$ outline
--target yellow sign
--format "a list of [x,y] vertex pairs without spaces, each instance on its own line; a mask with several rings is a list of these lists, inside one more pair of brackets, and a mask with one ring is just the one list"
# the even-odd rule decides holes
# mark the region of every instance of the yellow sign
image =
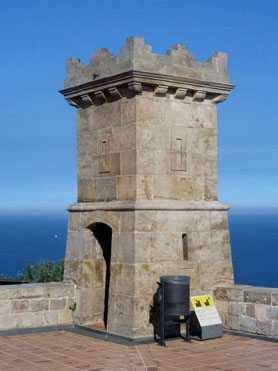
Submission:
[[207,308],[211,308],[215,306],[212,297],[209,295],[201,295],[203,296],[199,296],[191,297],[191,301],[194,308],[194,310],[202,309]]

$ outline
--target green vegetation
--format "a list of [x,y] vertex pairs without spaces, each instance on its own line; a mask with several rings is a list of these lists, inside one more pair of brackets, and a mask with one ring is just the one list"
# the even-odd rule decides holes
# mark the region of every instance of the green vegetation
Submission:
[[75,311],[77,306],[77,304],[78,303],[74,302],[69,306],[69,308],[71,311]]
[[26,280],[40,282],[58,282],[63,281],[64,267],[64,260],[60,260],[56,262],[52,261],[43,260],[39,260],[34,263],[34,265],[28,263],[23,271],[18,272],[17,278],[22,280]]

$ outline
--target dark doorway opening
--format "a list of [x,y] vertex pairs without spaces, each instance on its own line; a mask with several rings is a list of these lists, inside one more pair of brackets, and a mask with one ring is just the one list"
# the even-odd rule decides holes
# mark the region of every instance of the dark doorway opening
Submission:
[[111,251],[112,233],[112,229],[107,225],[103,223],[99,223],[90,228],[102,249],[103,253],[103,257],[105,261],[106,265],[105,285],[104,306],[103,321],[106,329],[107,327],[108,308],[109,298],[110,275],[111,263]]

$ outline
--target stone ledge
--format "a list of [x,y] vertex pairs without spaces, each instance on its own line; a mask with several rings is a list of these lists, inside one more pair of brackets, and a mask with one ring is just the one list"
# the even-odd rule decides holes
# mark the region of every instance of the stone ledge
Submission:
[[77,211],[83,211],[106,210],[114,211],[121,210],[209,210],[221,210],[225,211],[229,210],[229,206],[221,202],[216,201],[202,202],[196,202],[157,200],[150,201],[121,201],[99,202],[76,203],[68,206],[68,211],[72,212]]

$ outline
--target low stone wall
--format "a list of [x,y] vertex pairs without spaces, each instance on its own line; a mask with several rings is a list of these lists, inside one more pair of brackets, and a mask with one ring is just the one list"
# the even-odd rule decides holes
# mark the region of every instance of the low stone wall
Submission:
[[74,303],[75,297],[75,286],[70,284],[58,283],[42,283],[38,284],[30,284],[14,285],[0,286],[0,331],[3,330],[29,328],[48,326],[54,326],[64,324],[69,324],[73,322],[72,315],[72,311],[68,308]]
[[224,328],[228,330],[234,330],[249,333],[270,336],[278,336],[278,288],[268,288],[249,286],[235,285],[228,287],[217,287],[214,291],[214,297],[216,306],[223,321]]

